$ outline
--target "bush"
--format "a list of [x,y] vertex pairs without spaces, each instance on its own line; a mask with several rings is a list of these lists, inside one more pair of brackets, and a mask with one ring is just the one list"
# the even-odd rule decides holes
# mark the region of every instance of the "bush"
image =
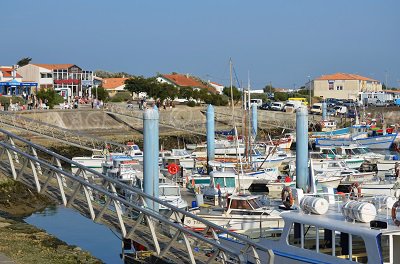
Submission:
[[93,97],[94,96],[96,96],[96,90],[97,92],[98,99],[103,101],[103,102],[107,101],[108,97],[109,99],[109,94],[107,90],[106,89],[102,87],[98,87],[98,88],[93,87],[91,92],[92,92]]
[[188,101],[187,104],[187,106],[191,107],[195,107],[196,106],[196,102],[191,100],[192,101]]
[[128,92],[118,92],[112,97],[111,97],[110,101],[113,102],[125,102],[131,100],[132,98],[131,94]]
[[53,89],[49,89],[45,90],[43,89],[37,93],[37,99],[42,99],[43,103],[46,98],[47,100],[47,107],[48,105],[50,109],[53,109],[55,105],[59,104],[64,102],[64,98],[60,95]]
[[[11,97],[13,105],[15,103],[25,104],[25,100],[21,97],[15,96],[13,96]],[[10,102],[10,97],[8,96],[0,96],[0,102],[3,106],[5,103],[9,104]]]

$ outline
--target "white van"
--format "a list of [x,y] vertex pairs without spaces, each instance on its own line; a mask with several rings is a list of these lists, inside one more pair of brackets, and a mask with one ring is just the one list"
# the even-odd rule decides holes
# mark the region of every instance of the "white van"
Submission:
[[336,115],[341,115],[346,114],[348,110],[346,106],[337,106],[335,107],[334,108],[334,109],[336,113]]
[[311,108],[310,112],[312,113],[310,114],[322,114],[322,103],[314,103]]
[[263,102],[262,99],[250,99],[250,104],[251,104],[255,103],[257,106],[258,107],[262,106]]
[[282,102],[273,102],[271,106],[271,110],[278,111],[282,111],[284,107],[284,103]]

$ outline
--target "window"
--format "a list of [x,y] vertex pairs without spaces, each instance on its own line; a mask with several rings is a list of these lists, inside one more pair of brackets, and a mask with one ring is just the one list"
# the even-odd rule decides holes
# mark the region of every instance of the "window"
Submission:
[[337,85],[336,90],[343,90],[343,86],[338,86]]

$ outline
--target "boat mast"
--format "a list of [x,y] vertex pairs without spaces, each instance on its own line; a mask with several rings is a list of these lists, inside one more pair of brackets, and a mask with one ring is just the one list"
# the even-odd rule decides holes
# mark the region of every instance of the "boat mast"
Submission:
[[250,110],[251,112],[251,103],[250,84],[250,74],[248,71],[248,85],[247,89],[248,95],[248,100],[249,104],[248,109],[248,123],[247,125],[248,129],[248,133],[247,135],[249,147],[248,157],[248,161],[251,168],[252,157],[251,159],[252,153],[252,143],[251,130],[252,132],[251,125],[251,119],[250,117],[252,116]]
[[[236,150],[236,156],[238,161],[237,161],[236,165],[239,165],[238,163],[240,163],[240,171],[243,173],[243,166],[241,160],[241,156],[239,152],[239,147],[238,134],[236,125],[235,121],[234,110],[233,90],[233,84],[232,65],[232,60],[230,57],[230,86],[231,94],[232,114],[232,121],[234,129],[235,136]],[[240,182],[240,176],[239,178],[240,172],[238,172],[238,191],[239,193],[241,189]]]

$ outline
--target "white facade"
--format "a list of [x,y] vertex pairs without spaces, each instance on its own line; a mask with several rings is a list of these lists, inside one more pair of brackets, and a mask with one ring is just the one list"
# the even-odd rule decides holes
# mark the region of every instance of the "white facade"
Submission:
[[376,103],[377,101],[384,102],[391,101],[395,99],[392,93],[378,92],[361,92],[363,93],[359,93],[359,101],[362,103],[367,104]]
[[220,84],[214,82],[208,81],[209,85],[215,88],[218,94],[222,94],[223,92],[224,86]]
[[51,70],[37,66],[32,64],[29,64],[24,66],[17,69],[17,72],[23,77],[23,81],[27,81],[36,82],[38,83],[39,87],[43,87],[43,85],[49,86],[53,85],[53,77],[52,70]]

